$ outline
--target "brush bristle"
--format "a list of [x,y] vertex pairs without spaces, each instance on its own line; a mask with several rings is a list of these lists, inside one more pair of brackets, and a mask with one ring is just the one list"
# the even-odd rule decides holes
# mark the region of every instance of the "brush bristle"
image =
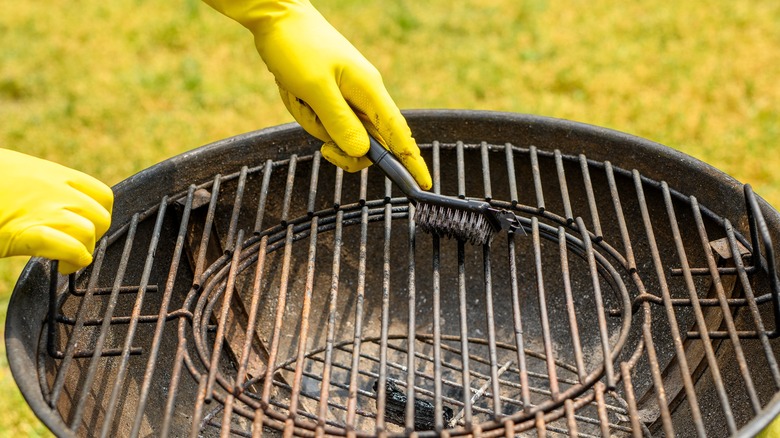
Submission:
[[477,212],[460,210],[452,208],[419,202],[417,206],[414,218],[417,226],[425,232],[439,236],[459,239],[470,242],[475,245],[480,245],[488,243],[492,240],[494,229],[484,215]]

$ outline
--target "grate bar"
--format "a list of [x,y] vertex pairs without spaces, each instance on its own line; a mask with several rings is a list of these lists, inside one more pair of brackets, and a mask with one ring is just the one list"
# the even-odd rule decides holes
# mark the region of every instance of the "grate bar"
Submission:
[[561,194],[563,205],[564,214],[567,224],[573,223],[574,221],[567,183],[560,150],[556,149],[554,152],[554,156],[558,178]]
[[392,188],[394,184],[389,178],[385,178],[385,196],[383,200],[384,203],[388,204],[392,204]]
[[620,370],[627,401],[629,417],[631,424],[631,430],[633,438],[642,438],[642,427],[640,424],[639,417],[634,390],[631,378],[631,372],[630,365],[626,362],[622,362],[620,365]]
[[[746,214],[748,221],[748,225],[751,239],[752,255],[751,265],[758,266],[762,263],[761,256],[761,245],[759,239],[759,224],[756,216],[761,214],[760,209],[755,201],[755,197],[752,188],[748,183],[743,188],[746,207]],[[766,247],[767,251],[771,249],[771,244]],[[774,269],[773,264],[770,269]]]
[[309,196],[307,204],[307,217],[315,217],[315,205],[319,175],[321,158],[321,154],[319,151],[315,151],[313,155],[312,164],[311,177],[309,191]]
[[538,158],[537,149],[534,145],[529,147],[531,167],[532,174],[536,199],[536,204],[537,208],[540,213],[546,211],[542,185],[539,163]]
[[[221,175],[217,174],[214,178],[204,225],[200,243],[199,250],[195,264],[193,277],[194,281],[193,287],[200,288],[200,279],[204,272],[205,265],[209,254],[211,234],[214,229],[214,225],[215,213],[217,205],[218,196],[220,191]],[[192,205],[188,208],[193,209]]]
[[[747,331],[742,330],[734,332],[739,339],[759,339],[760,335],[756,330]],[[716,330],[714,331],[708,331],[708,336],[712,339],[728,339],[731,335],[731,333],[727,331]],[[701,333],[698,331],[688,331],[686,336],[693,339],[697,339],[701,338]],[[765,333],[772,339],[776,338],[778,334],[770,331]]]
[[112,390],[108,405],[105,411],[105,416],[103,422],[103,426],[100,433],[101,437],[108,436],[111,425],[122,386],[127,370],[130,355],[140,314],[154,259],[155,253],[157,249],[168,200],[167,196],[162,199],[158,208],[158,212],[143,271],[135,302],[130,319],[130,323],[123,348],[122,357]]
[[[48,297],[47,330],[46,344],[49,355],[53,357],[57,357],[57,349],[59,343],[57,339],[56,317],[59,304],[58,293],[57,294],[59,275],[58,268],[59,262],[53,259],[50,263]],[[68,290],[72,291],[76,289],[75,284],[75,272],[68,276]]]
[[482,173],[484,189],[484,199],[489,202],[492,198],[492,192],[490,170],[489,158],[488,151],[488,143],[483,141],[480,148],[481,152],[482,168]]
[[[274,323],[272,338],[263,386],[260,408],[256,409],[253,427],[253,436],[261,436],[264,416],[264,410],[269,406],[273,379],[273,371],[276,367],[276,363],[278,352],[282,326],[288,292],[288,284],[290,268],[293,237],[293,225],[288,223],[283,256],[281,276],[279,291],[276,302],[276,313]],[[289,203],[289,197],[285,196],[286,199]]]
[[462,239],[457,241],[457,254],[458,272],[457,277],[459,306],[460,328],[462,379],[462,387],[470,390],[463,392],[463,417],[465,424],[467,430],[471,430],[473,426],[471,398],[468,395],[471,389],[471,385],[468,332],[468,315],[466,285],[465,262],[465,243]]
[[736,427],[715,356],[713,346],[707,331],[707,325],[701,307],[698,302],[698,297],[692,276],[688,271],[689,266],[686,254],[668,187],[664,181],[662,184],[663,195],[678,255],[684,274],[685,283],[692,303],[696,321],[703,343],[706,358],[709,365],[716,389],[729,429],[732,434],[736,431]]
[[[96,350],[75,350],[72,354],[72,359],[76,359],[91,358],[94,354]],[[123,355],[123,350],[119,348],[106,348],[101,351],[101,357],[114,357]],[[140,347],[133,347],[130,351],[130,355],[141,355],[144,350]],[[64,359],[65,354],[59,351],[49,357],[57,359]],[[102,320],[100,318],[101,324],[94,324],[97,325],[102,325]]]
[[233,409],[235,398],[232,392],[229,392],[226,398],[222,409],[223,413],[222,422],[220,425],[220,438],[229,438],[232,432],[231,427],[231,418],[233,414]]
[[535,423],[537,435],[540,438],[545,438],[547,434],[547,427],[544,416],[544,413],[538,410],[535,416]]
[[442,387],[441,381],[442,377],[441,346],[441,308],[440,261],[440,240],[438,236],[432,235],[432,277],[433,283],[432,287],[433,329],[434,377],[433,381],[434,387],[434,414],[435,430],[440,433],[443,428],[442,414],[443,410],[441,401]]
[[[440,270],[440,259],[441,245],[439,237],[435,234],[431,236],[432,242],[432,294],[434,359],[433,361],[434,367],[434,427],[437,433],[441,433],[444,427],[443,421],[442,390],[441,331],[441,293]],[[434,189],[434,193],[440,194],[440,154],[438,148],[434,148],[433,161],[434,176],[439,182]],[[486,190],[489,190],[489,175],[485,175],[485,169],[484,165],[487,158],[487,146],[484,142],[482,146],[483,172],[483,178],[487,183]],[[462,179],[463,184],[465,185],[465,179]]]
[[377,389],[377,396],[376,431],[377,435],[381,435],[385,433],[386,388],[388,360],[387,354],[388,350],[388,337],[390,314],[390,285],[391,249],[392,210],[390,202],[392,191],[392,185],[390,180],[386,177],[385,182],[385,211],[383,257],[382,292],[380,346],[380,352],[379,371]]
[[120,261],[117,267],[113,286],[114,290],[110,296],[107,307],[104,314],[104,321],[100,328],[100,333],[96,342],[93,355],[90,361],[86,376],[77,402],[74,409],[71,413],[70,428],[74,430],[78,430],[80,424],[84,413],[84,408],[94,380],[96,375],[102,350],[105,344],[110,324],[110,320],[116,307],[119,296],[119,288],[122,284],[132,248],[138,224],[138,213],[132,216]]
[[[169,436],[170,427],[177,394],[181,376],[182,368],[186,351],[187,339],[184,334],[186,327],[186,320],[180,319],[178,326],[178,341],[176,354],[174,358],[173,367],[171,372],[171,376],[168,387],[168,391],[161,429],[160,436]],[[194,289],[191,289],[187,299],[194,297],[193,293]],[[202,394],[202,387],[201,390],[198,394]]]
[[246,185],[247,171],[248,170],[247,166],[243,166],[240,173],[234,198],[233,208],[231,214],[228,231],[225,241],[225,246],[224,251],[228,253],[234,250],[235,246],[244,240],[235,238],[237,230],[240,211],[241,211],[242,202]]
[[528,379],[529,375],[527,368],[525,352],[523,327],[521,315],[518,285],[517,262],[516,260],[515,233],[508,233],[508,255],[510,278],[510,284],[512,300],[515,337],[521,392],[521,398],[524,411],[527,415],[530,411],[530,396],[529,383]]
[[657,405],[660,411],[660,416],[664,433],[667,436],[676,436],[673,427],[666,395],[664,389],[664,383],[661,374],[661,369],[658,361],[656,349],[652,338],[651,319],[651,312],[650,303],[644,302],[643,307],[645,322],[642,326],[642,338],[647,348],[647,356],[657,400]]
[[[297,361],[293,377],[290,400],[289,415],[284,427],[284,434],[287,438],[292,435],[298,407],[301,390],[304,356],[308,346],[309,318],[311,310],[312,292],[313,294],[318,230],[318,222],[319,218],[315,216],[311,222],[309,237],[310,241],[307,263],[307,271],[300,321],[300,333],[298,341]],[[313,161],[309,189],[309,200],[306,213],[313,211],[316,197],[319,172],[320,154],[315,154]],[[307,406],[302,402],[303,409],[307,411]]]
[[518,194],[515,170],[514,159],[514,149],[510,143],[506,143],[504,146],[506,166],[507,170],[507,177],[509,185],[509,193],[511,205],[514,206],[518,204]]
[[[317,241],[317,226],[318,218],[314,217],[312,221],[305,287],[300,319],[300,331],[298,342],[297,356],[290,399],[289,416],[285,423],[284,435],[288,437],[292,436],[294,425],[300,397],[304,358],[308,345],[309,317],[310,316],[312,296],[314,281]],[[313,185],[316,191],[316,184]]]
[[408,402],[406,407],[405,416],[405,428],[404,433],[409,434],[414,431],[414,403],[411,401],[415,400],[415,380],[416,376],[415,357],[416,316],[416,293],[415,262],[415,234],[414,207],[410,205],[409,210],[408,222],[409,228],[408,261],[408,291],[407,302],[408,316],[407,339],[408,350],[407,359],[407,372],[406,393]]
[[252,337],[255,332],[258,314],[258,310],[260,298],[260,292],[264,279],[263,275],[267,251],[268,237],[266,234],[261,240],[257,253],[258,257],[252,291],[253,291],[245,337],[235,383],[234,391],[239,395],[243,389],[243,384],[246,379],[252,343]]
[[[415,364],[415,344],[417,325],[415,316],[417,307],[417,294],[415,286],[415,264],[414,256],[415,240],[414,235],[415,227],[413,211],[415,207],[411,207],[409,217],[409,287],[408,305],[409,319],[407,344],[410,350],[407,355],[406,400],[406,411],[404,415],[404,431],[407,435],[414,432],[414,408],[416,387],[415,383],[417,371]],[[432,160],[433,184],[432,191],[437,194],[441,194],[441,155],[439,142],[432,142]],[[456,165],[459,181],[462,177],[463,167],[463,148],[461,143],[459,147],[456,143]],[[465,196],[465,188],[458,183],[458,197]]]
[[[328,411],[329,387],[331,381],[332,359],[335,340],[335,328],[337,313],[337,304],[341,257],[343,222],[344,211],[339,209],[336,213],[336,220],[335,224],[330,292],[328,302],[329,303],[326,344],[322,378],[324,383],[321,388],[318,410],[318,418],[316,430],[316,437],[324,437],[325,419]],[[341,197],[343,173],[342,168],[337,168],[336,173],[333,206],[339,206]]]
[[263,178],[262,178],[255,223],[254,228],[254,233],[259,234],[262,230],[262,226],[264,218],[267,201],[267,197],[269,192],[270,180],[273,169],[273,161],[268,158],[263,169]]
[[575,306],[572,292],[571,281],[568,258],[568,250],[566,237],[566,233],[563,227],[558,227],[558,233],[559,249],[561,264],[561,271],[569,323],[571,339],[574,350],[575,360],[577,368],[577,374],[580,382],[584,384],[586,377],[586,372],[584,362],[583,353],[580,341],[579,329],[576,314],[576,306]]
[[[716,290],[722,313],[737,360],[739,369],[744,381],[751,403],[754,413],[760,412],[761,408],[761,404],[758,398],[748,367],[741,343],[738,336],[731,311],[725,299],[725,291],[720,276],[717,271],[717,267],[715,259],[710,249],[710,242],[704,240],[708,238],[698,202],[695,197],[691,197],[691,207],[700,238],[703,243],[708,266],[710,270],[712,281]],[[733,259],[741,258],[739,252],[733,253]]]
[[[129,325],[134,321],[141,324],[155,323],[158,319],[158,315],[140,315],[136,318],[129,316],[113,316],[110,320],[110,325]],[[166,321],[179,318],[192,319],[192,315],[188,310],[178,309],[168,313],[165,317]],[[70,318],[62,315],[58,315],[54,318],[57,323],[73,326],[76,324],[76,319]],[[99,326],[103,324],[104,318],[95,318],[93,319],[84,319],[82,322],[83,326]],[[57,358],[61,358],[62,353],[55,353],[50,356]],[[116,349],[103,349],[104,355],[109,351],[113,351]],[[140,347],[133,347],[132,351],[141,351]],[[149,293],[148,288],[144,293]]]
[[288,296],[289,279],[294,229],[294,224],[287,222],[295,176],[297,155],[292,155],[289,162],[280,222],[286,229],[282,266],[278,296],[276,302],[276,310],[272,338],[263,386],[260,408],[256,410],[253,428],[253,436],[261,436],[265,409],[269,406],[273,381],[273,371],[276,367],[277,358],[281,334],[281,330]]
[[295,176],[298,158],[297,155],[292,155],[289,162],[283,202],[280,223],[284,227],[288,225],[289,216],[292,193],[294,185]]
[[341,206],[342,193],[343,185],[343,170],[340,168],[336,168],[336,173],[334,189],[334,194],[333,209],[338,210]]
[[187,228],[194,198],[195,186],[191,185],[188,192],[182,216],[167,280],[161,303],[157,321],[141,388],[139,392],[139,401],[130,436],[137,437],[139,433],[153,377],[158,361],[158,356],[165,322],[164,315],[168,314],[168,309],[184,249]]
[[207,382],[205,390],[205,402],[209,403],[211,402],[220,358],[225,339],[225,332],[228,313],[235,289],[235,284],[237,272],[239,265],[239,260],[241,253],[241,247],[243,240],[243,229],[238,232],[237,240],[228,277],[227,284],[222,297],[223,301],[221,306],[214,346],[211,355]]
[[[363,326],[363,315],[365,296],[365,288],[368,222],[368,206],[363,206],[362,211],[359,249],[358,264],[358,280],[355,303],[355,316],[352,361],[352,370],[359,370],[359,365]],[[355,420],[357,405],[358,382],[357,381],[358,374],[353,372],[350,377],[350,387],[347,405],[348,407],[346,421],[346,428],[349,433],[355,430]],[[361,179],[360,186],[361,198],[364,198],[367,188],[367,180],[368,170],[366,167],[361,173]]]
[[605,405],[604,394],[605,388],[603,382],[596,382],[593,390],[595,394],[595,400],[596,400],[599,423],[601,429],[601,433],[603,437],[608,437],[612,436],[609,426],[609,420],[607,414]]
[[559,392],[556,368],[554,361],[555,352],[553,351],[549,320],[547,309],[547,301],[544,283],[543,266],[541,255],[541,244],[539,234],[538,221],[535,216],[532,220],[532,234],[536,281],[537,281],[536,288],[539,305],[539,316],[542,328],[542,335],[545,353],[545,360],[547,367],[547,371],[549,378],[551,397],[556,402],[560,396]]
[[457,183],[458,187],[458,197],[464,200],[466,191],[465,186],[466,179],[465,175],[464,146],[463,141],[458,141],[456,144],[456,151],[457,171],[458,179]]
[[[734,267],[716,267],[716,271],[720,275],[738,275],[738,270]],[[689,268],[690,274],[696,276],[711,276],[709,268]],[[683,270],[679,268],[671,268],[670,272],[672,276],[683,276]],[[748,274],[756,273],[760,269],[756,266],[743,267]],[[741,302],[744,306],[747,300],[743,299],[740,299],[738,300],[734,300],[733,303]],[[719,301],[716,299],[711,299],[715,303],[712,305],[719,305]]]
[[625,249],[626,267],[630,272],[636,271],[636,263],[634,253],[625,218],[617,186],[615,180],[613,167],[609,161],[605,161],[605,172],[607,177],[608,185],[615,212],[622,241]]
[[[119,289],[119,294],[139,293],[141,286],[121,286]],[[98,287],[93,292],[93,296],[110,295],[113,291],[113,287]],[[81,297],[85,296],[86,290],[84,289],[78,289],[74,287],[69,292],[69,294],[77,297]],[[157,285],[144,285],[144,293],[153,293],[158,291]],[[54,284],[56,285],[56,280]]]
[[577,424],[576,417],[574,413],[574,402],[570,399],[566,399],[564,402],[564,407],[568,432],[570,438],[579,436]]
[[[649,302],[655,304],[663,304],[663,298],[650,294],[639,294],[634,300],[635,304],[645,302]],[[733,308],[750,306],[751,300],[744,298],[726,298],[725,301],[729,307]],[[721,307],[718,298],[698,298],[699,305],[703,307]],[[670,298],[671,305],[677,307],[691,307],[691,302],[690,298]],[[768,294],[751,301],[758,305],[773,299]],[[750,273],[745,268],[745,275]],[[773,334],[766,330],[765,334]],[[681,269],[681,277],[683,271]]]
[[486,322],[488,334],[488,348],[490,360],[490,366],[493,394],[493,401],[494,419],[497,421],[501,419],[502,413],[500,395],[498,367],[498,361],[496,347],[495,320],[493,302],[492,279],[492,273],[490,257],[490,244],[483,244],[483,261],[484,283],[486,314]]
[[593,224],[593,231],[596,237],[596,242],[600,242],[603,238],[603,235],[600,223],[599,216],[594,193],[587,160],[584,154],[579,154],[579,160],[583,177],[583,181],[590,214]]
[[197,378],[199,385],[196,394],[196,400],[194,405],[192,421],[190,434],[190,438],[198,438],[204,423],[202,419],[203,406],[205,401],[207,380],[207,375],[203,374]]
[[[50,357],[57,359],[63,359],[66,354],[57,350],[58,338],[55,324],[60,323],[65,325],[76,326],[77,318],[70,318],[57,313],[58,303],[57,290],[59,274],[57,268],[59,263],[53,259],[50,271],[49,304],[49,310],[47,314],[47,326],[46,349]],[[112,348],[104,348],[101,352],[101,356],[106,357],[118,356],[122,355],[122,349]],[[99,326],[103,324],[103,318],[87,319],[81,319],[80,326]],[[72,353],[73,358],[88,358],[93,356],[95,350],[77,350]],[[68,282],[67,293],[72,294],[76,290],[75,281],[75,273],[68,275]],[[111,317],[111,325],[124,324],[130,324],[131,317]],[[139,323],[154,322],[157,320],[157,315],[139,316]],[[187,311],[178,311],[169,314],[167,318],[176,318],[187,315]],[[138,355],[144,351],[139,347],[133,347],[129,350],[131,355]],[[92,296],[107,295],[106,293],[95,293],[105,288],[97,288],[93,291]],[[86,289],[81,294],[76,296],[84,297]],[[120,287],[119,293],[122,294],[124,287]],[[131,287],[137,292],[139,286]]]
[[[667,317],[669,320],[668,324],[672,334],[672,339],[676,353],[677,365],[696,429],[699,436],[705,436],[705,433],[697,398],[691,377],[691,373],[679,328],[676,315],[671,304],[671,296],[666,279],[664,269],[647,206],[641,181],[637,172],[634,179],[640,211],[642,216],[653,261],[662,296]],[[672,393],[670,398],[675,399],[676,393]],[[670,222],[675,220],[670,217]]]
[[[76,317],[76,323],[73,330],[74,334],[80,333],[82,329],[87,305],[90,301],[97,282],[108,242],[107,239],[102,239],[96,255],[93,262],[92,272],[84,299],[80,302]],[[74,357],[76,351],[78,336],[72,335],[68,340],[63,359],[57,372],[53,386],[50,394],[49,407],[56,408],[64,386],[67,373]]]
[[[261,239],[257,254],[257,259],[255,273],[253,278],[252,297],[247,323],[246,331],[240,357],[238,370],[236,375],[234,391],[239,395],[242,391],[242,385],[246,378],[248,370],[253,337],[255,336],[261,286],[263,285],[265,264],[269,237],[265,234]],[[255,233],[259,233],[262,227],[267,200],[268,188],[270,184],[270,175],[272,171],[272,161],[268,160],[265,165],[258,203],[255,225],[254,227]],[[314,161],[315,165],[320,161],[315,157]]]
[[607,331],[607,325],[603,299],[597,269],[594,252],[589,235],[585,227],[584,222],[581,217],[577,217],[576,222],[577,226],[581,233],[585,251],[590,271],[590,275],[594,292],[594,296],[597,313],[599,332],[600,336],[604,365],[608,388],[612,390],[615,386],[614,368],[609,343],[609,335]]

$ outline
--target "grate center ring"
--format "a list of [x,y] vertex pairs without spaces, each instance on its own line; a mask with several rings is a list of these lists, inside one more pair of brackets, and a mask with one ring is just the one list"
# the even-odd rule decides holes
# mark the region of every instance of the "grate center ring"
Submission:
[[[614,362],[625,343],[630,319],[630,302],[623,274],[592,244],[593,234],[575,235],[571,227],[555,226],[534,217],[517,217],[525,232],[499,236],[490,247],[482,249],[417,233],[409,216],[409,204],[374,200],[313,217],[301,217],[243,240],[237,255],[220,259],[203,281],[202,293],[194,309],[195,344],[207,373],[214,373],[226,396],[237,397],[246,407],[234,410],[253,420],[261,410],[267,428],[282,430],[290,417],[302,431],[323,428],[337,435],[353,429],[373,435],[379,423],[390,432],[404,433],[405,418],[393,397],[407,398],[410,383],[417,401],[416,430],[447,428],[458,435],[480,423],[483,431],[503,426],[498,418],[512,418],[517,424],[533,418],[539,412],[553,416],[567,399],[586,406],[589,395],[580,397],[601,379],[614,379]],[[258,301],[257,341],[240,357],[214,342],[220,307],[230,287],[233,294],[245,294],[244,302]],[[369,248],[368,239],[391,229],[407,236]],[[378,416],[379,380],[386,382],[384,417]],[[560,259],[558,270],[541,272],[542,261],[550,256]],[[212,371],[215,349],[222,349],[224,364]],[[600,331],[594,342],[578,339],[584,330]],[[420,273],[425,259],[433,263],[433,275]],[[513,335],[519,319],[526,332],[524,340]],[[441,308],[467,308],[460,319]],[[565,326],[567,333],[556,332],[554,338],[569,337],[569,342],[553,341],[551,332]],[[438,427],[434,415],[438,398],[442,417]],[[326,255],[316,253],[323,248],[339,248]],[[412,378],[407,371],[411,362],[416,369]],[[413,280],[400,285],[395,276]],[[245,372],[253,360],[256,372]],[[415,236],[409,253],[408,234]],[[359,254],[356,259],[347,253],[355,248]],[[273,362],[271,373],[264,367]],[[473,394],[466,402],[463,393]]]

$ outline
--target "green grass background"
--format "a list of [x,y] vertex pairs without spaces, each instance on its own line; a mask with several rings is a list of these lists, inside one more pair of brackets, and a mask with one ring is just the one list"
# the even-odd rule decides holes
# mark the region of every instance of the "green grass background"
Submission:
[[[703,160],[748,184],[773,205],[780,207],[780,139],[780,2],[773,0],[649,1],[583,0],[552,2],[537,0],[314,0],[315,6],[381,70],[390,93],[401,108],[446,108],[502,110],[558,117],[609,127],[660,142]],[[292,121],[278,98],[273,79],[255,52],[249,32],[198,1],[100,0],[16,2],[7,0],[0,8],[0,147],[16,149],[87,172],[111,185],[174,154],[235,134]],[[26,406],[9,372],[4,350],[0,356],[0,437],[48,435]],[[25,259],[0,260],[0,322],[4,326],[7,301]]]

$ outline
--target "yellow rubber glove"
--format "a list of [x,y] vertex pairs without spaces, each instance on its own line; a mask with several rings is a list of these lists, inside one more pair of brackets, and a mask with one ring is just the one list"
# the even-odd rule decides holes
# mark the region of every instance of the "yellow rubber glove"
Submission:
[[60,261],[58,270],[65,275],[91,263],[96,241],[109,229],[114,194],[109,187],[92,177],[80,172],[55,163],[9,150],[0,149],[0,257],[17,256],[38,256]]
[[271,73],[275,76],[283,102],[293,116],[306,131],[323,141],[322,154],[327,160],[349,172],[355,172],[371,164],[365,155],[369,147],[367,130],[400,159],[423,189],[431,188],[431,176],[407,125],[406,121],[388,93],[376,68],[365,58],[306,0],[204,0],[211,6],[244,26],[254,34],[256,47]]
[[763,430],[755,437],[757,438],[775,438],[780,437],[780,416],[778,416]]

